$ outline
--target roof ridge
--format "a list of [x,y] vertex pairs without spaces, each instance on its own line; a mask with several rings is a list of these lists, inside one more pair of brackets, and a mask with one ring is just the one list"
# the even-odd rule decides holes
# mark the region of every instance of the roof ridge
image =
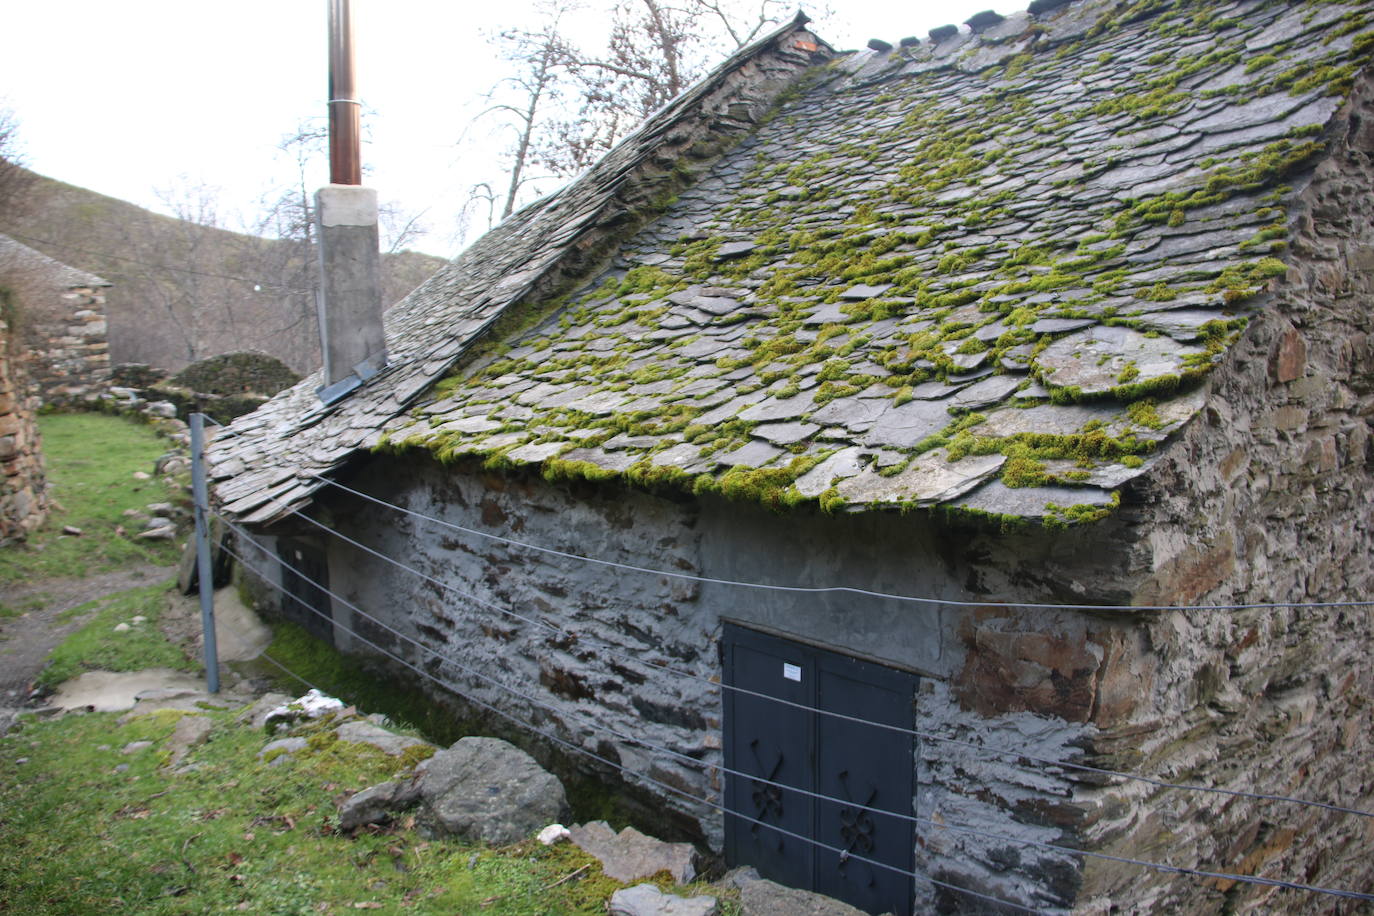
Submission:
[[58,260],[7,235],[0,233],[0,251],[8,247],[13,255],[47,263],[51,268],[62,273],[66,288],[93,287],[99,286],[108,287],[114,284],[95,274]]

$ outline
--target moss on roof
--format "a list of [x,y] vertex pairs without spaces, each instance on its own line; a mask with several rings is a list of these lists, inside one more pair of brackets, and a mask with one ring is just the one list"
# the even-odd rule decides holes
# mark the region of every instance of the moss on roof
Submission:
[[1324,129],[1374,50],[1374,36],[1360,3],[1077,2],[1038,19],[1020,13],[973,37],[966,33],[890,53],[856,53],[820,69],[758,129],[625,245],[615,263],[567,300],[533,307],[534,323],[440,383],[428,399],[386,427],[391,446],[428,448],[442,459],[478,455],[494,466],[541,464],[548,476],[622,477],[638,485],[683,487],[782,506],[813,499],[829,510],[936,505],[1072,523],[1102,517],[1123,483],[1146,470],[1157,446],[1201,408],[1199,383],[1224,356],[1285,266],[1291,184],[1324,154]]

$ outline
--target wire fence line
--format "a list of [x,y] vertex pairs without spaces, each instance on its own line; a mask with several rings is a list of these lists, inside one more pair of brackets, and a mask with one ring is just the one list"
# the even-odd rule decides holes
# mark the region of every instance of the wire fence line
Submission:
[[[1255,876],[1205,870],[1082,849],[1026,838],[1013,837],[916,815],[862,804],[701,760],[635,736],[627,736],[603,724],[580,722],[583,727],[670,757],[691,766],[720,772],[822,801],[958,834],[1048,850],[1058,853],[1120,863],[1172,874],[1221,880],[1315,893],[1362,901],[1374,901],[1374,894]],[[272,557],[283,569],[289,569],[362,617],[371,621],[437,659],[556,716],[562,715],[559,711],[534,697],[477,671],[389,625],[306,577],[280,557]],[[296,599],[301,606],[386,656],[401,663],[485,708],[500,712],[488,704],[470,697],[462,688],[428,673],[345,625],[335,622],[331,616]],[[230,554],[285,595],[290,594],[262,570],[231,550]],[[717,807],[729,816],[748,816],[689,793],[679,793],[696,802]],[[616,764],[610,764],[622,773],[660,785],[659,781]],[[501,713],[505,718],[537,731],[537,727],[511,714]],[[913,872],[901,872],[925,880],[932,880]],[[580,746],[562,740],[567,745],[583,751]],[[858,858],[848,851],[825,847]],[[961,888],[954,888],[963,893],[975,893]],[[1005,904],[996,898],[986,898]]]
[[[560,550],[464,526],[381,499],[321,474],[301,470],[300,475],[415,519],[453,531],[543,554],[619,570],[700,583],[767,591],[809,594],[846,594],[911,603],[950,607],[1101,611],[1226,611],[1280,609],[1374,608],[1374,601],[1302,602],[1276,602],[1223,605],[1133,605],[1077,604],[971,601],[900,594],[849,586],[793,586],[701,576],[682,571],[635,565]],[[206,418],[235,438],[242,434],[207,416]],[[287,509],[290,513],[300,515],[299,510]]]
[[[700,674],[647,660],[626,652],[611,643],[515,612],[496,603],[481,598],[374,549],[304,514],[292,510],[294,514],[330,535],[454,595],[501,614],[574,641],[590,640],[599,643],[606,653],[622,661],[654,668],[659,671],[699,682],[714,690],[735,693],[839,720],[904,734],[919,739],[963,748],[978,753],[984,761],[998,760],[1024,772],[1044,776],[1048,767],[1125,780],[1168,790],[1178,790],[1291,804],[1374,819],[1374,813],[1332,803],[1269,793],[1171,782],[1151,777],[1039,756],[1023,750],[998,750],[979,743],[812,707],[738,686],[719,682]],[[251,538],[251,534],[235,523],[220,516],[227,527],[241,536]],[[334,597],[321,583],[292,569],[300,578]],[[1030,760],[1041,767],[1025,766],[1019,760]],[[339,598],[345,605],[357,610],[351,603]]]
[[[636,772],[619,763],[557,735],[541,729],[533,723],[471,695],[459,685],[447,680],[366,638],[353,629],[334,620],[317,609],[303,605],[308,610],[391,660],[469,702],[547,740],[601,764],[634,780],[644,782],[698,804],[847,858],[891,871],[941,888],[1028,913],[1042,912],[1018,903],[939,880],[912,870],[905,869],[836,847],[730,809],[719,802],[696,795],[646,774]],[[229,553],[286,597],[292,597],[287,590],[230,548]],[[412,639],[415,644],[438,660],[469,671],[465,666]],[[616,737],[655,750],[640,739],[612,733]],[[273,660],[281,670],[305,683],[311,683]],[[389,629],[384,623],[355,609],[357,613]],[[880,813],[894,813],[856,805]],[[279,564],[290,567],[278,558]],[[540,708],[550,709],[536,702]]]
[[807,594],[849,594],[873,598],[920,604],[955,607],[1099,611],[1222,611],[1297,608],[1374,608],[1374,601],[1312,602],[1281,602],[1226,605],[1132,605],[1076,604],[975,601],[935,598],[892,593],[849,586],[794,586],[701,576],[681,571],[641,566],[568,552],[464,526],[381,499],[317,473],[301,472],[303,476],[415,519],[453,531],[543,554],[619,570],[700,583],[767,591]]
[[62,242],[34,237],[8,230],[7,235],[29,242],[51,246],[73,252],[82,253],[137,265],[156,272],[171,272],[239,282],[250,284],[266,289],[274,289],[296,294],[314,293],[313,288],[288,286],[263,279],[256,279],[212,272],[201,271],[172,264],[154,264],[125,256],[96,251]]

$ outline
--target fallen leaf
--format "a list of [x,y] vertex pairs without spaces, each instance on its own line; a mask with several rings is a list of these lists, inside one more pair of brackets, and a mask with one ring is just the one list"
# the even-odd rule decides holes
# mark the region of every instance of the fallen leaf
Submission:
[[244,860],[243,856],[237,853],[229,853],[228,858],[230,864],[235,865],[241,864]]
[[251,831],[246,831],[243,836],[243,840],[251,842],[255,839],[255,833]]

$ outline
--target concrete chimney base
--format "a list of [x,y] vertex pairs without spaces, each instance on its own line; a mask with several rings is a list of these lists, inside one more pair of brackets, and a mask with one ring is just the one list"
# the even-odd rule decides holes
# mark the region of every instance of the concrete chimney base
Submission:
[[343,396],[387,364],[382,319],[377,198],[376,190],[356,186],[330,185],[317,191],[315,197],[321,273],[321,292],[317,303],[325,376],[321,396],[326,402]]

